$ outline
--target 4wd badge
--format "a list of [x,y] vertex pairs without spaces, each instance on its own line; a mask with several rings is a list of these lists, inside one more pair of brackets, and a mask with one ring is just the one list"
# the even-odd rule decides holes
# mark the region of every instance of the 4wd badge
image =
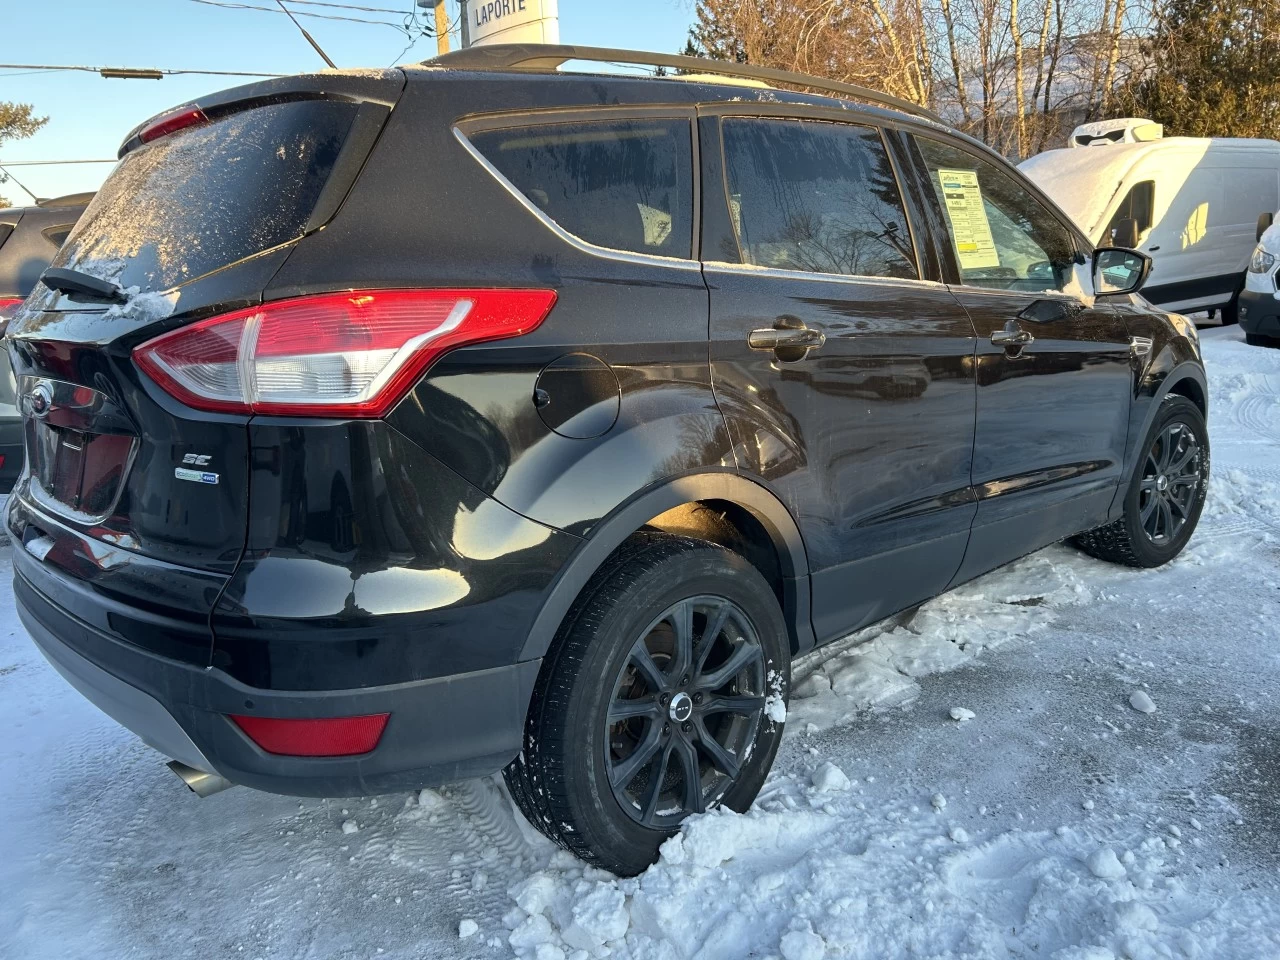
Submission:
[[188,466],[206,466],[211,461],[211,455],[188,453],[183,456],[183,464],[187,466],[175,468],[175,477],[181,480],[216,485],[219,481],[219,473],[192,469]]

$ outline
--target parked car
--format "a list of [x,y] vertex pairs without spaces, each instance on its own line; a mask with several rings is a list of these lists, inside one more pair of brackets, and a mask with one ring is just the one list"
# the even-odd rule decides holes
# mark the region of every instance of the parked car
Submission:
[[[29,468],[8,503],[17,606],[37,645],[74,686],[164,754],[198,793],[236,784],[288,794],[330,797],[399,791],[503,770],[517,803],[539,830],[592,863],[623,874],[642,870],[685,817],[718,804],[745,810],[759,791],[782,737],[792,658],[1064,537],[1097,557],[1147,568],[1181,552],[1202,510],[1209,470],[1205,380],[1194,328],[1134,297],[1150,262],[1141,252],[1095,247],[1042,192],[997,155],[909,104],[859,88],[771,70],[662,55],[568,47],[495,46],[449,54],[423,67],[279,78],[213,95],[143,124],[124,141],[121,162],[11,327],[10,346],[30,427]],[[555,71],[566,60],[636,62],[823,89],[847,99],[700,81]]]
[[[92,192],[39,201],[33,206],[0,209],[0,337],[22,301],[31,291],[92,197]],[[6,363],[0,366],[0,494],[9,493],[22,468],[23,458],[22,420],[16,406],[16,385],[11,368]]]
[[1223,323],[1235,323],[1259,214],[1280,208],[1280,141],[1256,139],[1163,137],[1160,126],[1142,120],[1128,119],[1086,125],[1074,131],[1068,148],[1047,151],[1023,162],[1019,168],[1064,209],[1094,243],[1136,247],[1153,257],[1153,280],[1143,289],[1143,297],[1168,310],[1186,312],[1207,310],[1219,314]]
[[1258,243],[1249,262],[1245,287],[1240,296],[1240,323],[1249,344],[1264,346],[1280,346],[1280,285],[1277,281],[1277,272],[1280,268],[1280,226],[1274,225],[1274,215],[1269,213],[1260,217],[1257,225]]

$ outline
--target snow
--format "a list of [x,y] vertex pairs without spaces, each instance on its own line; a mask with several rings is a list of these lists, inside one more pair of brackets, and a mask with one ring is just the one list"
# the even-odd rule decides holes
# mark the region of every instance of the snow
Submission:
[[974,711],[959,706],[950,708],[949,715],[953,721],[964,722],[974,719],[976,715]]
[[1103,847],[1090,854],[1085,861],[1091,873],[1096,877],[1102,879],[1116,879],[1126,876],[1127,870],[1117,857],[1114,851],[1108,847]]
[[814,790],[820,793],[825,793],[845,791],[851,788],[851,782],[845,773],[837,766],[829,761],[819,765],[812,775],[811,780]]
[[1147,714],[1154,713],[1157,709],[1155,704],[1149,695],[1144,690],[1137,690],[1132,693],[1129,699],[1130,706],[1135,710]]
[[[1143,960],[1280,958],[1280,760],[1280,573],[1280,352],[1245,346],[1237,329],[1205,331],[1215,475],[1201,527],[1182,559],[1156,572],[1111,567],[1058,545],[801,660],[779,758],[756,803],[742,815],[719,809],[691,819],[662,849],[659,862],[637,878],[619,880],[558,850],[519,819],[494,778],[379,799],[300,800],[235,789],[201,801],[183,789],[153,752],[87,704],[39,657],[16,620],[6,575],[0,577],[0,785],[0,957],[47,960],[75,957],[252,957],[323,960],[517,957],[523,960],[734,960],[757,958]],[[1138,691],[1160,707],[1144,715],[1128,705]],[[953,707],[981,720],[951,721]]]

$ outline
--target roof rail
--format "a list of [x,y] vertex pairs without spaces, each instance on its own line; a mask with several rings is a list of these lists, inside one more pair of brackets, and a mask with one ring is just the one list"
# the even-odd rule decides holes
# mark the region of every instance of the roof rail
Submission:
[[783,83],[841,95],[942,123],[936,114],[913,102],[865,87],[772,68],[679,55],[585,46],[532,44],[494,44],[465,48],[444,54],[424,62],[453,69],[554,71],[566,62],[576,60],[673,68],[692,72]]

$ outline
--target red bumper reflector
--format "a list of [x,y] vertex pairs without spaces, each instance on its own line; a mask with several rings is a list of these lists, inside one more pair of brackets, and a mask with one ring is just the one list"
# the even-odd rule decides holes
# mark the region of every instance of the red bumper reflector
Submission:
[[244,733],[266,752],[278,755],[317,757],[347,756],[368,753],[378,745],[390,715],[384,714],[338,718],[269,718],[256,716],[230,715]]

